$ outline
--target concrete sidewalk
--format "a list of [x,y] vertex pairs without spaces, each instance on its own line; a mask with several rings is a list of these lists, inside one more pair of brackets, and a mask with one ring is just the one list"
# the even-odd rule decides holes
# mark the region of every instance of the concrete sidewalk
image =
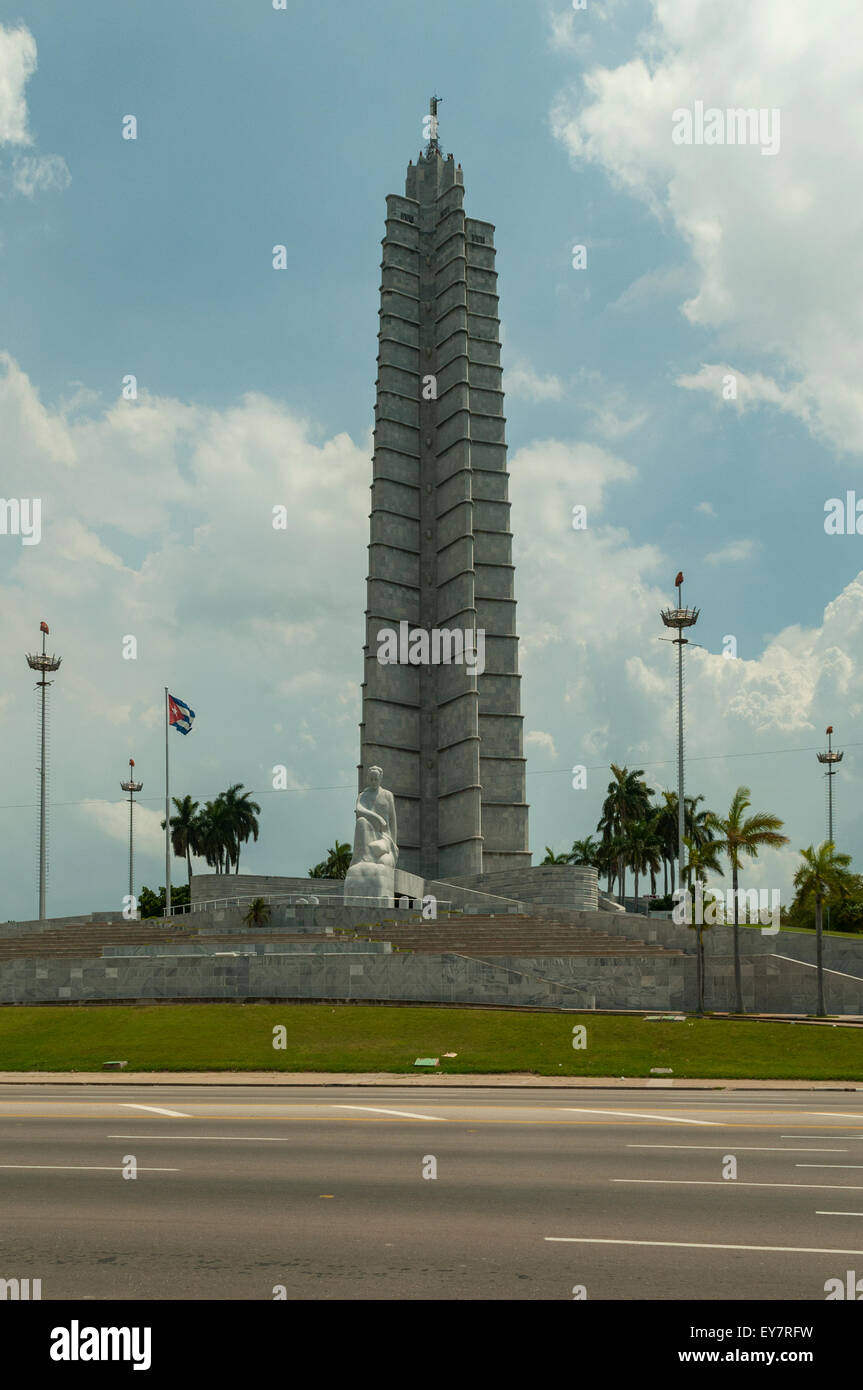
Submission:
[[93,1073],[79,1072],[0,1072],[0,1084],[112,1085],[278,1086],[305,1087],[335,1086],[430,1087],[456,1088],[491,1087],[503,1088],[642,1089],[714,1090],[718,1089],[788,1091],[863,1091],[863,1081],[771,1079],[628,1078],[624,1077],[540,1076],[529,1074],[426,1074],[275,1072],[100,1072]]

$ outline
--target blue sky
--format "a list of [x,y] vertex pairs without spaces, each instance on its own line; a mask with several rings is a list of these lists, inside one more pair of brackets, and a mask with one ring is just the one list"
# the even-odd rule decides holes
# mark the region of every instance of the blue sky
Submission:
[[[118,906],[125,882],[119,781],[131,753],[144,780],[137,879],[159,883],[160,695],[165,683],[199,712],[194,735],[174,742],[175,791],[206,797],[240,780],[264,803],[261,835],[244,868],[299,874],[349,831],[356,758],[380,249],[386,193],[401,190],[433,89],[441,95],[441,143],[464,166],[468,213],[496,223],[534,861],[593,829],[611,760],[647,767],[652,785],[674,785],[673,665],[656,612],[682,566],[689,600],[702,606],[689,688],[690,786],[722,810],[741,781],[788,822],[793,849],[824,837],[823,793],[812,751],[831,721],[848,752],[838,793],[840,840],[859,859],[860,633],[863,620],[860,538],[824,535],[824,500],[862,486],[863,405],[859,385],[861,212],[847,172],[862,101],[852,39],[862,24],[855,5],[839,0],[828,24],[800,0],[711,5],[699,0],[571,5],[527,0],[271,7],[269,1],[64,8],[36,1],[22,10],[0,3],[0,449],[0,495],[43,498],[46,531],[39,547],[0,535],[0,730],[4,858],[0,919],[34,915],[35,725],[24,655],[45,616],[64,660],[53,696],[50,912]],[[673,148],[670,110],[694,102],[782,109],[782,150],[772,159],[751,148]],[[790,850],[758,865],[758,881],[786,887],[794,866]],[[723,403],[718,384],[726,368],[738,376],[739,401]],[[571,790],[569,767],[593,767],[587,793]],[[271,507],[291,507],[288,533],[271,532]],[[588,532],[568,526],[574,502],[588,504]],[[275,764],[288,766],[294,791],[272,791]],[[120,401],[121,379],[136,374],[140,400]],[[138,661],[122,661],[121,638],[139,637]],[[288,270],[271,269],[273,244],[288,246]],[[720,658],[724,635],[737,636],[738,662]],[[573,244],[588,246],[587,270],[571,268]],[[138,140],[121,139],[121,120],[136,115]]]

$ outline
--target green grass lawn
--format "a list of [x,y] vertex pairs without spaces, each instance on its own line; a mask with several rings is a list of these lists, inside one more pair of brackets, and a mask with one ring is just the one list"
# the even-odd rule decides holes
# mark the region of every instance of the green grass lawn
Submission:
[[[652,1067],[672,1067],[674,1077],[859,1080],[863,1075],[863,1029],[704,1019],[681,1022],[647,1022],[641,1016],[573,1015],[421,1008],[211,1003],[162,1006],[98,1007],[13,1007],[0,1009],[0,1070],[93,1071],[109,1060],[128,1060],[128,1071],[271,1070],[417,1073],[416,1057],[440,1057],[440,1071],[450,1074],[527,1072],[542,1075],[649,1077]],[[587,1048],[573,1050],[572,1033],[578,1023],[587,1029]],[[284,1051],[273,1048],[273,1027],[284,1025],[288,1039]],[[443,1059],[444,1052],[457,1052],[457,1058]]]

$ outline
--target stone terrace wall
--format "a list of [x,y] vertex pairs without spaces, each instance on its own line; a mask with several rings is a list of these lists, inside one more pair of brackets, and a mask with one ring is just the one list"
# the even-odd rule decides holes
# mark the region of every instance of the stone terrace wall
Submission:
[[341,879],[311,879],[307,877],[285,877],[281,876],[200,874],[192,876],[191,899],[193,906],[203,901],[238,897],[242,898],[283,894],[298,894],[322,897],[336,894],[341,901],[344,884]]
[[[205,901],[285,894],[315,895],[324,903],[332,896],[341,902],[343,897],[343,880],[301,878],[269,876],[207,874],[194,876],[192,880],[192,905],[199,908]],[[506,895],[501,896],[438,880],[425,880],[396,870],[396,895],[407,893],[417,896],[432,895],[461,909],[482,912],[515,912],[523,909],[523,904]]]
[[[507,957],[484,961],[456,953],[416,954],[391,952],[386,945],[310,935],[308,943],[255,940],[256,932],[236,927],[236,944],[158,943],[142,945],[106,947],[104,958],[27,957],[0,962],[0,1004],[101,1000],[319,998],[528,1005],[536,1007],[611,1008],[665,1012],[695,1008],[695,961],[693,957]],[[764,953],[742,958],[745,1009],[751,1011],[806,1014],[815,1011],[815,968],[798,961]],[[829,1013],[863,1016],[863,979],[828,970],[825,974],[826,1005]],[[733,958],[726,954],[707,959],[706,1002],[709,1009],[733,1008]]]
[[568,865],[546,865],[455,878],[451,881],[456,885],[520,901],[526,904],[540,904],[593,911],[598,911],[597,870],[587,867]]
[[125,920],[122,913],[112,911],[51,918],[43,920],[33,919],[21,922],[8,922],[0,925],[0,937],[18,936],[31,933],[36,934],[68,926],[83,924],[105,925],[114,922],[122,924]]
[[158,958],[137,955],[104,959],[24,959],[0,963],[0,1003],[42,1003],[71,1001],[128,1001],[170,999],[355,999],[439,1003],[470,1003],[548,1007],[591,1008],[591,998],[579,989],[551,982],[542,974],[540,961],[535,971],[517,970],[455,954],[425,955],[390,954],[359,949],[352,952],[312,949],[306,952]]
[[[667,919],[628,915],[603,914],[603,929],[611,935],[634,936],[648,943],[656,943],[690,952],[695,950],[695,930]],[[815,936],[785,929],[773,934],[752,926],[741,926],[739,932],[741,953],[748,956],[779,955],[814,965],[816,957]],[[823,936],[823,956],[825,968],[863,977],[863,935]],[[733,954],[733,926],[718,925],[704,929],[705,956],[709,958]]]
[[[817,979],[815,967],[777,955],[763,954],[741,957],[744,1008],[748,1012],[814,1014],[817,1003]],[[863,1016],[863,979],[825,968],[824,979],[825,1010],[829,1014]],[[708,1009],[731,1011],[735,1007],[733,955],[707,957],[705,981],[705,1002]],[[863,1037],[860,1038],[861,1072],[863,1077]]]

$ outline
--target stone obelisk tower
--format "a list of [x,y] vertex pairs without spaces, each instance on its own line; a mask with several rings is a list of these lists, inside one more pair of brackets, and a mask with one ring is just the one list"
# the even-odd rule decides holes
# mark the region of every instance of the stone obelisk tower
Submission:
[[[378,764],[397,802],[401,868],[428,878],[448,878],[530,865],[511,538],[493,225],[464,215],[463,170],[438,149],[436,97],[431,100],[428,146],[407,172],[405,195],[389,195],[383,250],[361,737],[360,788],[369,765]],[[484,672],[465,664],[381,664],[379,632],[406,622],[414,628],[484,632]]]

